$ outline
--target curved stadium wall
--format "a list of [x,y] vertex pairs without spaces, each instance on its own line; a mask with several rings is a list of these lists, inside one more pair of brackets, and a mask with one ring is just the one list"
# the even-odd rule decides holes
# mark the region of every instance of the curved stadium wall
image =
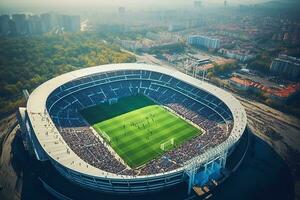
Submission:
[[[209,84],[193,78],[175,70],[163,67],[143,64],[112,64],[82,69],[59,76],[46,82],[33,91],[27,102],[26,115],[24,122],[32,149],[38,160],[49,160],[61,174],[70,180],[84,187],[105,192],[134,193],[158,190],[183,182],[187,177],[185,172],[195,165],[199,168],[205,164],[230,152],[238,142],[246,127],[246,114],[240,103],[231,95],[225,91]],[[180,165],[159,171],[146,171],[141,174],[134,174],[134,172],[120,173],[110,168],[101,162],[97,163],[89,159],[85,152],[81,153],[68,137],[66,130],[76,127],[82,127],[84,122],[79,116],[77,111],[81,108],[85,108],[108,100],[112,98],[128,96],[136,94],[143,94],[150,97],[162,104],[166,104],[173,100],[167,97],[175,95],[177,101],[181,99],[183,105],[188,108],[193,104],[201,106],[197,115],[212,118],[215,122],[225,124],[227,132],[215,139],[213,130],[206,137],[208,144],[197,152],[183,159]],[[205,112],[201,112],[204,108]]]

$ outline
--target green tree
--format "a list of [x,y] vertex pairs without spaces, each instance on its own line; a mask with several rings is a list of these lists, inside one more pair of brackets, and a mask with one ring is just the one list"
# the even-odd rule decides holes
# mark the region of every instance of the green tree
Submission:
[[75,34],[68,33],[61,35],[56,35],[46,34],[45,36],[8,38],[0,38],[0,94],[0,117],[12,112],[22,103],[22,90],[27,89],[31,91],[40,84],[51,78],[64,73],[81,68],[110,63],[135,62],[135,56],[121,51],[118,46],[103,42],[106,38],[102,34],[88,33],[77,33]]

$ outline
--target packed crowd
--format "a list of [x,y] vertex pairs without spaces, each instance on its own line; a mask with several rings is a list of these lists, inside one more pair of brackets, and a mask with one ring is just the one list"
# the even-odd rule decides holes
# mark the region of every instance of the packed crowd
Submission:
[[76,128],[60,128],[60,132],[62,136],[67,143],[70,148],[81,158],[86,162],[98,168],[108,172],[117,173],[125,169],[125,166],[115,158],[105,145],[101,142],[99,138],[96,137],[88,127],[78,127]]
[[203,129],[207,131],[203,135],[199,135],[199,136],[191,140],[172,150],[165,153],[164,156],[169,158],[171,165],[166,165],[162,162],[162,158],[158,159],[152,161],[143,168],[141,170],[141,175],[148,174],[150,170],[152,173],[160,173],[172,170],[178,168],[179,166],[183,166],[184,163],[190,159],[203,153],[208,149],[216,146],[225,140],[229,136],[229,132],[225,129],[226,127],[220,125],[203,117],[202,120],[197,120],[201,117],[198,115],[194,112],[177,103],[175,104],[168,104],[167,106],[174,110],[178,114],[186,118],[199,126],[205,128]]
[[[119,161],[115,157],[112,152],[110,152],[104,143],[99,140],[92,132],[92,131],[88,126],[67,128],[60,128],[60,133],[73,151],[81,158],[88,163],[98,168],[108,172],[124,175],[129,175],[133,176],[138,175],[143,175],[167,172],[168,171],[173,170],[181,166],[190,159],[203,153],[204,151],[217,145],[224,141],[228,137],[229,133],[225,128],[228,126],[222,126],[214,121],[198,114],[179,103],[170,103],[165,105],[178,114],[202,128],[207,132],[195,138],[172,150],[167,152],[161,157],[151,161],[137,170],[127,168]],[[232,123],[230,123],[228,127],[232,127]]]
[[[74,93],[65,98],[62,102],[55,103],[51,111],[51,115],[54,122],[59,129],[62,136],[70,148],[81,158],[86,162],[96,167],[105,171],[122,175],[143,175],[167,172],[181,166],[188,160],[221,143],[228,137],[233,125],[232,120],[228,120],[223,118],[210,107],[203,103],[194,100],[184,95],[180,92],[159,85],[144,81],[129,84],[125,81],[115,84],[102,86],[95,89],[89,88],[82,92]],[[143,94],[155,101],[159,104],[163,105],[189,121],[205,130],[204,133],[167,152],[162,156],[149,162],[137,169],[131,169],[120,162],[117,158],[98,137],[96,137],[92,131],[80,115],[78,111],[84,107],[93,105],[100,101],[100,100],[135,94],[142,90],[139,86],[144,84],[148,84],[147,89],[143,90]],[[222,111],[227,112],[225,108],[217,108]],[[210,97],[206,96],[208,102]],[[220,104],[219,102],[215,102],[216,104]]]

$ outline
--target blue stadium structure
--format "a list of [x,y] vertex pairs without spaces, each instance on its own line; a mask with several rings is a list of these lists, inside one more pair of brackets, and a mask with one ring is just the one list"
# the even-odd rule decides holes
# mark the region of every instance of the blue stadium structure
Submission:
[[[31,93],[28,99],[26,108],[20,108],[18,118],[24,137],[24,142],[28,150],[40,161],[49,160],[59,173],[71,181],[83,187],[99,191],[119,193],[141,193],[160,190],[186,181],[189,186],[189,190],[195,185],[203,185],[212,180],[216,180],[221,176],[228,156],[233,150],[246,129],[247,118],[244,109],[239,102],[229,93],[208,83],[194,78],[173,69],[145,64],[111,64],[82,69],[61,75],[42,84]],[[153,160],[137,169],[132,169],[118,159],[118,156],[78,113],[81,109],[123,97],[136,94],[142,94],[171,109],[179,115],[197,125],[203,130],[203,134],[166,153],[161,157]]]

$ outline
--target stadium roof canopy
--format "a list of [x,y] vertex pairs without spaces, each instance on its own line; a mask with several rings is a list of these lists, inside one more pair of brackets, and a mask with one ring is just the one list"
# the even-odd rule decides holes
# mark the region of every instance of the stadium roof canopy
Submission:
[[[87,163],[74,153],[68,146],[56,128],[49,115],[46,108],[46,101],[48,97],[55,89],[68,82],[84,76],[100,73],[122,70],[143,70],[152,71],[172,76],[178,79],[214,95],[221,99],[228,107],[232,112],[234,124],[232,131],[226,141],[216,147],[209,150],[203,154],[201,154],[199,158],[194,160],[205,162],[209,155],[215,155],[229,148],[233,144],[239,140],[245,129],[247,120],[245,111],[240,102],[229,93],[217,87],[187,75],[174,69],[160,66],[135,63],[127,63],[125,64],[114,64],[104,65],[81,69],[60,75],[42,84],[31,93],[27,103],[27,112],[36,136],[41,145],[44,150],[51,158],[67,168],[82,173],[93,176],[102,176],[114,178],[145,178],[147,176],[135,176],[118,175],[106,172]],[[171,173],[179,170],[183,170],[183,168],[178,168],[178,169],[165,173]],[[156,174],[154,175],[146,175],[148,176],[159,176],[164,174]]]

